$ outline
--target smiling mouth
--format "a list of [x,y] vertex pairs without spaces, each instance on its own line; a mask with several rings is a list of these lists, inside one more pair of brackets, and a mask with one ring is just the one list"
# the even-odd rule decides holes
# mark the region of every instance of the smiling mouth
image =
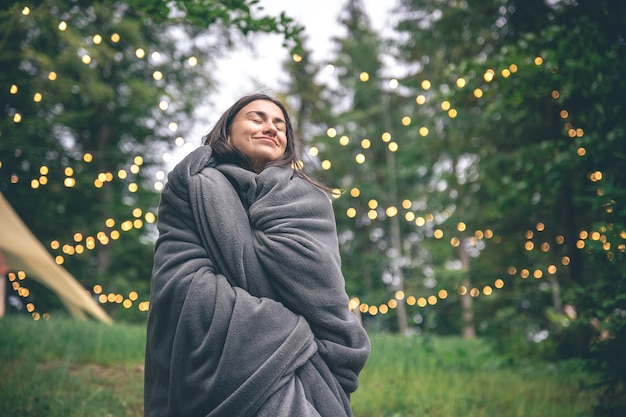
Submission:
[[269,141],[276,145],[277,143],[275,139],[267,136],[263,136],[261,137],[257,137],[255,138],[256,140]]

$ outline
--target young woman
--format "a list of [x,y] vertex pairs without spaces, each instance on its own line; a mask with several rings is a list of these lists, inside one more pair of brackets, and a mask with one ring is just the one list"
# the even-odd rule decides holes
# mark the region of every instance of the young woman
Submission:
[[295,153],[294,134],[285,106],[267,95],[255,94],[240,99],[225,112],[204,140],[204,145],[191,153],[173,169],[163,192],[159,212],[159,237],[156,243],[147,336],[145,379],[145,416],[333,416],[351,416],[349,397],[359,384],[357,378],[369,354],[369,339],[354,315],[349,310],[341,268],[334,216],[329,198],[301,169]]

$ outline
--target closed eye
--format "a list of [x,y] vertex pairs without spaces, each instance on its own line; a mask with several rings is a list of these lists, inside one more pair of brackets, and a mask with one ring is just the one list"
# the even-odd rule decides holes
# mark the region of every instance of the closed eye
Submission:
[[[264,122],[268,117],[265,112],[255,111],[254,110],[247,113],[249,120],[256,124],[260,124]],[[276,118],[272,121],[276,129],[281,132],[286,130],[286,124],[284,120],[280,118]]]

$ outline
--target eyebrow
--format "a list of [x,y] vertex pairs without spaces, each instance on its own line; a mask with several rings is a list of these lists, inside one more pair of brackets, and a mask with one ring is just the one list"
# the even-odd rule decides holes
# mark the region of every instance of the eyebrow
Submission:
[[[255,114],[259,116],[264,119],[267,119],[268,117],[267,113],[266,113],[262,111],[253,110],[248,112],[247,111],[246,116],[247,116],[251,114]],[[279,122],[285,124],[287,123],[281,118],[277,117],[274,120],[274,122]]]

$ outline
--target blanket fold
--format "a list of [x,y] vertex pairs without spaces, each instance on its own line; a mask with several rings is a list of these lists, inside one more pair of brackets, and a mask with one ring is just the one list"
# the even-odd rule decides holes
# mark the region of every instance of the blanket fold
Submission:
[[357,377],[369,354],[369,340],[353,314],[348,311],[331,203],[325,193],[295,175],[291,167],[269,167],[258,175],[234,165],[214,163],[209,146],[203,146],[188,155],[169,175],[159,209],[159,237],[156,244],[147,339],[145,389],[145,416],[350,416],[349,394],[357,388]]

